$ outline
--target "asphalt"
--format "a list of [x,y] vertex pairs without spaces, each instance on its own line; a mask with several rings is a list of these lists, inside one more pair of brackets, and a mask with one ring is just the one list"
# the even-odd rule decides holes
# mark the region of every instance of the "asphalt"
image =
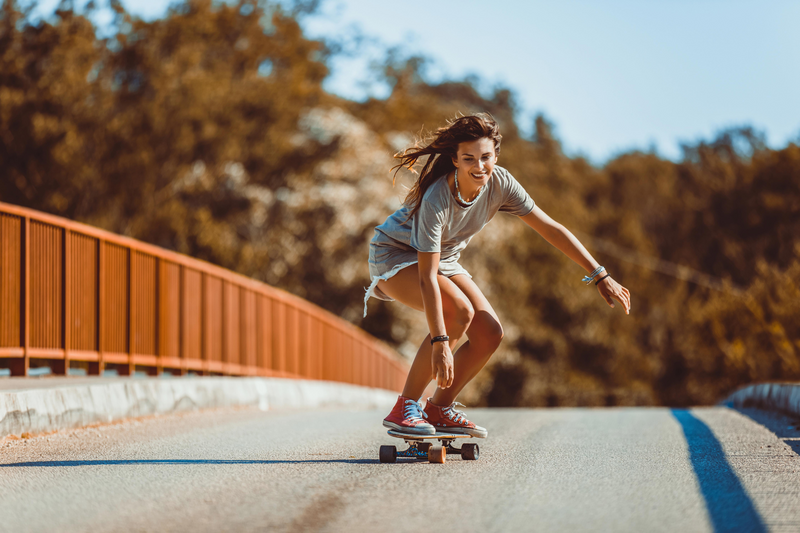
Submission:
[[88,428],[64,430],[28,439],[6,438],[0,442],[0,531],[435,531],[800,531],[800,432],[795,419],[766,411],[713,407],[682,410],[656,408],[469,410],[467,415],[489,430],[489,438],[480,440],[481,459],[468,462],[452,455],[444,465],[412,460],[382,465],[377,458],[380,444],[403,444],[387,435],[380,424],[384,410],[325,409],[312,411],[280,409],[263,412],[252,408],[224,409],[149,417]]

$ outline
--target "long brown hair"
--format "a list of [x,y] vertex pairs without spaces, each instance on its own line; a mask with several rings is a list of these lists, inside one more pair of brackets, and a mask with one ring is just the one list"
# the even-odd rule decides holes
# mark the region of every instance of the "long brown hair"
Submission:
[[400,168],[406,168],[415,173],[413,167],[421,157],[428,156],[427,160],[422,169],[417,180],[405,198],[404,204],[410,207],[408,221],[412,218],[419,209],[425,193],[434,182],[446,175],[455,168],[451,159],[456,157],[459,144],[487,137],[493,141],[496,154],[499,154],[502,136],[499,131],[499,127],[491,115],[487,113],[479,113],[472,115],[459,117],[448,122],[447,126],[438,128],[426,145],[422,147],[418,141],[413,148],[409,148],[393,156],[401,162],[393,167],[395,180]]

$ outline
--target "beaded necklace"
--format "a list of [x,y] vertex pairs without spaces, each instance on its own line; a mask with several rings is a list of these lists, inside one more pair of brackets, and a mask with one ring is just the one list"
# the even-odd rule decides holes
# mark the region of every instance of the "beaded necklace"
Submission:
[[458,200],[463,206],[468,207],[474,204],[479,198],[484,188],[483,185],[479,190],[477,196],[471,201],[465,201],[462,197],[460,193],[458,185],[457,172],[457,167],[455,170],[454,180],[455,184],[455,188],[457,195]]

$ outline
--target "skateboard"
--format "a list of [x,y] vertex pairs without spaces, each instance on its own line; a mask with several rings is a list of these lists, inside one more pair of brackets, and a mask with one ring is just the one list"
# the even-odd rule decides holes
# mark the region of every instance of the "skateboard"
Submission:
[[[379,453],[380,463],[395,463],[398,457],[406,457],[420,459],[427,459],[432,463],[444,463],[448,454],[459,454],[465,460],[477,460],[479,456],[479,446],[474,443],[466,443],[457,448],[452,445],[455,440],[465,438],[470,438],[472,435],[449,433],[439,433],[432,435],[420,435],[405,433],[395,430],[389,430],[387,435],[402,439],[409,445],[408,449],[399,452],[395,446],[381,445]],[[438,440],[442,444],[436,445],[428,440]]]

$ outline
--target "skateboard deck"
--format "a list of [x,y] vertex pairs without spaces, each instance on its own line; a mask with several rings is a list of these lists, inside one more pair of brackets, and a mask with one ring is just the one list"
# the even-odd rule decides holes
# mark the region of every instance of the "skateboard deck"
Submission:
[[[479,456],[479,448],[477,444],[471,443],[463,444],[459,449],[451,445],[456,439],[471,438],[472,435],[452,433],[439,433],[431,435],[424,435],[405,433],[398,430],[388,430],[388,435],[397,438],[401,438],[409,445],[408,449],[400,451],[394,446],[381,446],[379,453],[380,463],[395,463],[398,457],[406,457],[420,459],[426,459],[434,463],[444,463],[448,454],[457,454],[466,460],[477,460]],[[439,440],[442,444],[438,445],[425,441]]]
[[414,440],[412,441],[423,440],[448,440],[462,438],[470,438],[471,436],[466,434],[448,433],[438,433],[430,435],[425,435],[406,433],[396,430],[388,430],[388,434],[394,437],[401,438],[407,441]]

